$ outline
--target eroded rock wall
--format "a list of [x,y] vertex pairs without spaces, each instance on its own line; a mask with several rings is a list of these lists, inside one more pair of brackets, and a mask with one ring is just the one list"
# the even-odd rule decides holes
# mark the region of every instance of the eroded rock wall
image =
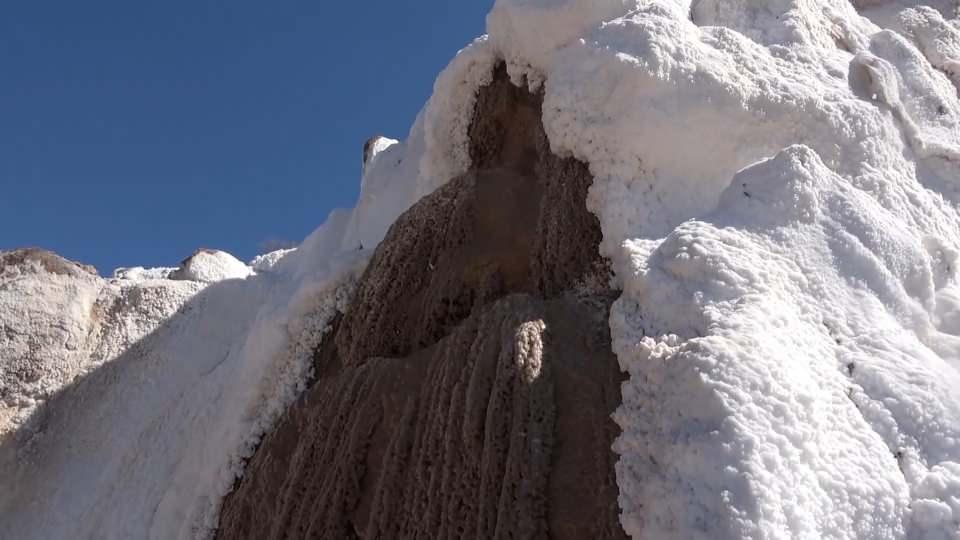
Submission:
[[617,492],[610,446],[617,430],[609,415],[619,405],[621,376],[610,343],[607,315],[613,296],[607,288],[609,269],[598,253],[599,223],[586,209],[585,198],[591,179],[585,164],[551,154],[540,120],[541,97],[511,84],[503,68],[498,68],[493,83],[481,90],[470,130],[472,169],[416,204],[394,224],[372,259],[349,308],[317,351],[315,383],[262,442],[233,494],[224,503],[219,534],[223,538],[505,538],[623,538],[617,515]]

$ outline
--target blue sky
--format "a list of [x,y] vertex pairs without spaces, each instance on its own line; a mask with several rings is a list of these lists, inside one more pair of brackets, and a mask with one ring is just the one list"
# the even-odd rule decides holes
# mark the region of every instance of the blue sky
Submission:
[[352,206],[356,196],[363,141],[375,132],[402,139],[431,91],[434,78],[459,48],[484,31],[484,17],[493,0],[457,2],[431,0],[346,2],[298,1],[172,1],[160,2],[37,0],[5,3],[0,16],[0,247],[40,246],[96,266],[103,275],[120,266],[172,266],[199,246],[225,249],[245,260],[267,241],[301,239],[323,221],[331,207]]

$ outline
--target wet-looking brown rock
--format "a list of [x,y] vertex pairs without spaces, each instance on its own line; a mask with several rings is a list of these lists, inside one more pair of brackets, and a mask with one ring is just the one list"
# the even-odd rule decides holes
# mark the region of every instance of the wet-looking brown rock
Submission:
[[512,85],[501,65],[490,85],[480,90],[470,131],[472,168],[414,206],[395,223],[375,253],[346,314],[340,317],[316,353],[316,381],[262,442],[233,493],[225,500],[218,534],[222,538],[625,538],[619,523],[611,444],[618,431],[609,416],[619,403],[622,378],[611,350],[607,318],[613,295],[606,287],[609,270],[597,249],[601,236],[597,219],[586,210],[585,198],[592,178],[583,162],[552,155],[540,121],[542,97]]

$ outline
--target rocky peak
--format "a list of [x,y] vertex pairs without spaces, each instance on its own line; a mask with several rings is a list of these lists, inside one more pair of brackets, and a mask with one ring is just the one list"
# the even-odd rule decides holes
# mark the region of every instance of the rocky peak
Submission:
[[9,251],[0,251],[0,277],[13,272],[15,267],[21,272],[33,269],[41,269],[47,273],[75,277],[86,275],[96,276],[98,271],[92,266],[68,260],[50,251],[39,248],[20,248]]

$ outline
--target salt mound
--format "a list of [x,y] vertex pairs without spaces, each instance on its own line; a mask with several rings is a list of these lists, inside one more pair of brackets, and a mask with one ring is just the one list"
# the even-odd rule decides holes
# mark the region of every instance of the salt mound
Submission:
[[250,276],[252,272],[251,268],[228,253],[219,250],[201,249],[183,261],[178,269],[170,274],[169,278],[175,280],[197,281],[211,283],[229,279],[242,279]]

